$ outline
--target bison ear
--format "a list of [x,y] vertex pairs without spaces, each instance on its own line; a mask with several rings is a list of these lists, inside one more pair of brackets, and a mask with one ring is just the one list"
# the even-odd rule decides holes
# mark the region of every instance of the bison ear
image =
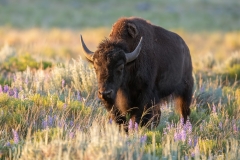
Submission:
[[134,38],[138,35],[138,31],[136,26],[134,26],[136,25],[132,23],[128,23],[127,26],[128,33],[129,33],[132,38]]

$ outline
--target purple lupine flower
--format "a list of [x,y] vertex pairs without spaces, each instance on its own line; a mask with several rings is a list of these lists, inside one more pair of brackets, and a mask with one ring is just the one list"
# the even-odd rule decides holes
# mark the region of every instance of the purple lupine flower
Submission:
[[194,139],[194,146],[195,148],[198,142],[198,138],[196,136]]
[[131,119],[130,118],[128,128],[129,130],[133,129],[133,123]]
[[166,135],[167,135],[167,131],[166,130],[168,129],[164,128],[163,130],[163,134]]
[[48,127],[48,124],[46,120],[44,119],[42,122],[42,128],[45,129]]
[[13,137],[14,143],[17,144],[19,143],[19,136],[16,130],[12,129]]
[[62,88],[64,88],[65,84],[65,80],[63,78],[62,80]]
[[75,133],[71,131],[69,134],[69,138],[72,139],[73,139],[75,134],[73,134]]
[[4,92],[3,91],[3,89],[1,85],[0,86],[0,93]]
[[112,124],[112,119],[110,117],[109,122],[109,124]]
[[186,140],[186,131],[183,129],[182,129],[180,134],[181,136],[181,140],[184,141]]
[[140,141],[141,143],[145,143],[147,139],[147,137],[148,136],[144,135],[140,137]]
[[191,146],[192,146],[192,138],[190,137],[188,137],[188,145]]
[[5,146],[10,147],[11,145],[9,141],[5,143]]
[[193,150],[191,153],[191,157],[194,158],[195,156],[195,152]]
[[77,91],[77,100],[80,101],[81,101],[81,98],[80,93],[81,92]]
[[7,93],[9,89],[8,85],[4,85],[3,92],[6,93]]
[[184,126],[184,118],[182,117],[181,116],[180,121],[181,126]]
[[137,131],[138,129],[138,125],[135,121],[134,126],[134,130]]
[[178,131],[177,134],[177,139],[178,141],[182,140],[182,136],[180,131]]
[[17,88],[14,88],[14,98],[18,98],[18,93]]
[[11,88],[8,92],[8,93],[9,96],[13,96],[14,94],[13,88],[12,90]]
[[213,104],[212,108],[212,112],[213,114],[217,114],[216,110],[216,106]]
[[178,138],[178,134],[176,130],[174,133],[174,140],[176,141],[180,140]]
[[54,118],[50,116],[48,116],[48,126],[52,127],[53,126],[53,122]]
[[186,123],[186,130],[188,134],[191,134],[192,132],[192,125],[190,121],[189,122],[189,118]]
[[74,122],[71,120],[69,124],[72,128],[74,126]]

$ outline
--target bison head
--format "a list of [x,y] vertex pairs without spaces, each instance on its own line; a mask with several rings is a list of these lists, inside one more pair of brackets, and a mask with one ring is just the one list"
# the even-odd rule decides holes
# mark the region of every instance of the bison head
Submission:
[[82,37],[81,35],[81,42],[85,57],[92,63],[93,63],[97,77],[98,85],[98,96],[104,104],[109,111],[112,107],[115,101],[117,92],[120,86],[123,85],[124,77],[126,71],[125,66],[126,64],[135,60],[138,56],[140,52],[142,43],[142,37],[140,40],[136,48],[132,52],[128,53],[124,52],[126,51],[125,46],[127,46],[120,42],[111,42],[111,41],[106,39],[106,40],[101,43],[100,44],[95,52],[90,51],[85,44]]

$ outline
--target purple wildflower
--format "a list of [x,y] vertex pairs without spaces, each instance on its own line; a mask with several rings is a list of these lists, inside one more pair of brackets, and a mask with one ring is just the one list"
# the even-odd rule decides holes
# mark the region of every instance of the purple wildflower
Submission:
[[138,129],[138,125],[135,121],[134,128],[136,132]]
[[191,153],[191,157],[194,158],[195,156],[195,152],[193,150]]
[[73,134],[75,133],[71,131],[69,134],[69,138],[72,139],[73,139],[75,134]]
[[3,89],[1,85],[0,86],[0,93],[4,92],[3,91]]
[[167,129],[165,127],[163,130],[163,134],[166,135],[167,135]]
[[194,146],[195,148],[198,142],[198,138],[196,136],[194,139]]
[[14,88],[14,98],[18,98],[18,93],[17,88]]
[[46,120],[44,120],[43,119],[42,124],[43,129],[46,129],[48,126],[48,124]]
[[129,130],[133,129],[133,123],[131,119],[130,118],[128,128]]
[[74,126],[74,122],[71,120],[69,125],[72,127]]
[[9,141],[5,143],[5,146],[10,147],[11,145]]
[[109,124],[112,124],[112,119],[110,117],[109,122]]
[[186,129],[188,134],[191,134],[192,132],[192,125],[190,121],[189,122],[189,118],[186,123]]
[[48,126],[52,127],[53,125],[53,119],[54,121],[53,117],[49,116],[48,117]]
[[13,88],[12,90],[11,88],[8,92],[8,93],[9,96],[13,96],[14,94]]
[[186,132],[184,129],[182,129],[180,134],[181,136],[181,140],[184,141],[186,140],[186,135],[187,137]]
[[176,141],[180,140],[178,139],[178,135],[177,131],[175,131],[174,136],[174,140]]
[[141,143],[145,143],[147,139],[147,137],[148,136],[145,135],[141,136],[140,141]]
[[181,116],[180,121],[181,126],[184,126],[184,118],[182,117]]
[[191,146],[192,144],[192,138],[190,136],[188,139],[188,145]]
[[62,80],[62,88],[64,88],[65,84],[65,80],[63,78]]
[[15,144],[18,144],[19,142],[19,136],[16,130],[12,129],[13,135],[13,139]]
[[8,85],[4,85],[3,92],[6,93],[7,93],[9,89]]

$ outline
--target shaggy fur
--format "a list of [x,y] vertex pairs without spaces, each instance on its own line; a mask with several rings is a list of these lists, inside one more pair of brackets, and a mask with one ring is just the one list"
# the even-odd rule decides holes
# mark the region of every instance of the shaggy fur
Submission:
[[[159,122],[161,113],[159,107],[160,100],[167,96],[172,95],[176,96],[178,108],[185,121],[186,121],[190,113],[190,107],[192,96],[193,87],[192,66],[191,58],[189,50],[186,44],[180,36],[174,33],[152,24],[140,18],[131,17],[129,18],[121,18],[114,24],[108,39],[103,41],[99,46],[93,57],[93,62],[96,72],[98,80],[99,94],[103,93],[105,91],[112,91],[109,95],[104,97],[100,95],[99,96],[115,121],[120,124],[126,124],[126,115],[129,115],[136,123],[143,125],[147,125],[149,121],[153,121],[156,126]],[[132,52],[136,47],[141,37],[143,37],[142,46],[139,56],[132,62],[126,63],[125,53]]]

